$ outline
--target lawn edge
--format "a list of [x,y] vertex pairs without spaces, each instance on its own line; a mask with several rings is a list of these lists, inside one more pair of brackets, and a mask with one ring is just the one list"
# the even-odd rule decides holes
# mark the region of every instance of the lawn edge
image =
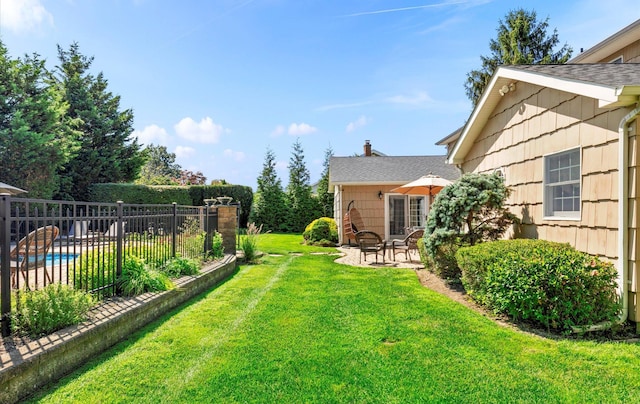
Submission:
[[91,319],[76,326],[69,327],[16,348],[10,348],[0,356],[0,403],[14,403],[28,396],[41,387],[64,376],[100,353],[128,337],[134,332],[182,304],[225,280],[235,272],[237,264],[235,255],[226,255],[223,259],[208,265],[196,276],[185,276],[175,281],[176,288],[165,292],[157,293],[147,293],[132,298],[112,300],[100,304],[91,311]]

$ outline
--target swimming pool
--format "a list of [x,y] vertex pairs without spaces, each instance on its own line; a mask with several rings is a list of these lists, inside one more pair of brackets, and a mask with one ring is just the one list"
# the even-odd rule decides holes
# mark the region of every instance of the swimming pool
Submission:
[[45,264],[48,265],[55,264],[53,265],[58,265],[62,263],[66,264],[68,262],[72,262],[79,254],[58,253],[54,253],[52,254],[48,254],[45,258]]
[[[49,266],[54,265],[58,265],[70,263],[74,261],[80,254],[60,253],[48,253],[45,258],[45,265]],[[29,257],[29,262],[36,262],[36,257],[33,256]],[[38,262],[42,263],[42,256],[40,255],[37,260]]]

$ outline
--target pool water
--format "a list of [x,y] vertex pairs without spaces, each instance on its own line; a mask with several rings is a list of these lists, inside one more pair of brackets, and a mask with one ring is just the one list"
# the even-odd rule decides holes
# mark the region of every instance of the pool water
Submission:
[[51,254],[48,254],[45,258],[45,264],[47,265],[64,263],[71,262],[80,254],[55,253]]
[[63,262],[70,262],[77,258],[79,254],[63,254],[56,253],[52,254],[48,254],[45,258],[45,261],[47,264]]

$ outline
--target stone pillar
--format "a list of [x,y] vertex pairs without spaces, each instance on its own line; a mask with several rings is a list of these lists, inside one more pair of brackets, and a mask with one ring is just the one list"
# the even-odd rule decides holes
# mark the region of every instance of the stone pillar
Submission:
[[235,255],[236,251],[236,241],[237,213],[237,206],[233,205],[218,205],[216,207],[218,211],[218,231],[222,236],[223,239],[224,253],[227,254]]

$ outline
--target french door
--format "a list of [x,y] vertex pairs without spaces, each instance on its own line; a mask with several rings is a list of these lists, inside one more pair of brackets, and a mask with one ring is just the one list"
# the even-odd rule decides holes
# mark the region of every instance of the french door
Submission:
[[387,239],[402,239],[414,228],[424,227],[426,223],[427,205],[427,196],[405,195],[387,195],[387,202],[385,211],[386,223],[385,235]]

